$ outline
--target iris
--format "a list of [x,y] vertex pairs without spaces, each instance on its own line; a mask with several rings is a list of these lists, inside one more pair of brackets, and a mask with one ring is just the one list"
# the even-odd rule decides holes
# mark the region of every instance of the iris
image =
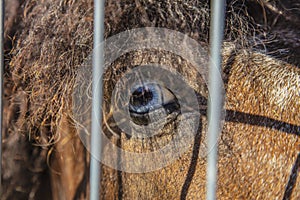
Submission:
[[150,111],[162,106],[164,99],[160,86],[156,84],[151,83],[145,85],[139,86],[134,90],[132,94],[130,99],[129,110],[132,112],[143,114],[147,113]]

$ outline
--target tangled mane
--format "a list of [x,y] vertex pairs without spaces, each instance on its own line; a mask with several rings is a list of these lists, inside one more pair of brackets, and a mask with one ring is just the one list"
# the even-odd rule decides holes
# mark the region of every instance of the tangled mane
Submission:
[[[20,88],[24,93],[28,108],[21,111],[17,129],[25,133],[29,133],[30,138],[38,144],[42,145],[53,144],[58,137],[54,136],[56,132],[57,119],[62,113],[70,109],[72,89],[77,70],[92,51],[93,25],[93,8],[92,1],[81,2],[61,0],[37,2],[28,0],[23,3],[23,15],[17,35],[17,43],[12,54],[13,58],[9,65],[16,88]],[[128,29],[151,26],[163,27],[179,31],[188,35],[199,42],[207,43],[209,28],[209,6],[207,2],[197,1],[171,1],[156,2],[145,0],[132,2],[128,1],[117,2],[108,0],[106,4],[105,34],[106,38]],[[232,1],[227,6],[228,10],[226,19],[225,36],[226,40],[236,42],[236,48],[250,48],[250,35],[257,31],[252,19],[248,14],[244,2]]]

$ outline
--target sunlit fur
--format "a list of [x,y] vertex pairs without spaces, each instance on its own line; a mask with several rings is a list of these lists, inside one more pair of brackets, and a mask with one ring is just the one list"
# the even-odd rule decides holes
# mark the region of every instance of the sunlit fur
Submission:
[[[92,51],[93,9],[92,1],[58,0],[46,0],[38,2],[33,0],[23,0],[20,5],[14,24],[19,29],[7,33],[13,40],[6,69],[8,73],[6,80],[11,89],[8,93],[6,124],[4,145],[7,150],[17,134],[23,135],[39,148],[33,147],[33,154],[26,145],[26,151],[19,153],[28,159],[23,162],[32,164],[32,179],[24,179],[28,165],[24,165],[24,172],[4,164],[6,173],[3,177],[5,188],[3,198],[14,198],[16,194],[22,198],[85,199],[89,198],[89,156],[78,137],[72,107],[72,93],[78,69]],[[288,54],[279,56],[264,49],[270,43],[276,43],[273,34],[265,35],[265,30],[258,25],[248,13],[246,7],[250,1],[228,1],[223,52],[223,75],[226,93],[225,104],[226,115],[224,126],[219,142],[219,171],[217,195],[218,199],[281,199],[287,194],[293,199],[300,199],[300,175],[291,170],[300,164],[295,161],[300,154],[300,92],[300,69],[296,62],[288,64],[289,59]],[[106,166],[102,166],[101,193],[102,199],[204,199],[206,190],[206,157],[197,156],[197,149],[204,143],[199,133],[190,149],[172,164],[154,172],[134,174],[117,171]],[[208,1],[170,1],[134,0],[116,1],[110,0],[106,2],[105,21],[105,37],[107,38],[128,29],[150,26],[162,27],[179,31],[198,41],[203,47],[208,47],[209,17]],[[164,136],[155,140],[145,139],[141,148],[140,142],[129,138],[115,127],[111,118],[112,111],[109,102],[114,85],[124,72],[136,66],[155,62],[166,65],[180,73],[195,92],[207,98],[204,83],[188,61],[167,52],[152,51],[132,52],[119,58],[106,73],[104,87],[104,129],[106,134],[111,136],[112,141],[126,150],[141,151],[151,150],[154,144],[161,145],[170,140],[176,120],[164,128]],[[202,131],[208,127],[205,114],[201,119]],[[14,163],[9,153],[4,152],[5,162]],[[104,155],[116,159],[117,155],[110,155],[104,146]],[[264,8],[270,1],[262,1],[256,4]],[[277,53],[285,51],[288,47],[277,46]],[[293,185],[289,181],[293,178],[297,180]],[[19,139],[23,143],[27,143],[27,139]],[[18,171],[18,177],[14,176],[14,171]],[[40,172],[48,173],[45,178]],[[26,183],[32,186],[28,188],[24,187]],[[120,136],[120,140],[116,139],[115,134]],[[47,180],[50,184],[45,190]],[[12,28],[9,20],[8,28]]]

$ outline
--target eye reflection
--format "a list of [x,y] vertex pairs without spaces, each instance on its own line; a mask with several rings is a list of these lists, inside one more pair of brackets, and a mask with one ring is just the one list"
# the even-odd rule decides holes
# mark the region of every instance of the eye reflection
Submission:
[[161,115],[161,112],[157,111],[164,109],[164,113],[168,115],[176,111],[179,112],[180,108],[178,101],[174,94],[166,88],[158,84],[154,83],[147,83],[133,88],[129,104],[129,109],[130,115],[132,119],[136,124],[141,125],[147,125],[151,123],[149,113],[157,112],[157,115]]

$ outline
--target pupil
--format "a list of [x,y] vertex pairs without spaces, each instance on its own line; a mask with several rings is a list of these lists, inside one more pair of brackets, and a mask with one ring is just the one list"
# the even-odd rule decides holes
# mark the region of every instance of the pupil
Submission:
[[130,104],[133,106],[144,106],[148,104],[153,98],[153,94],[148,88],[144,87],[139,87],[139,88],[135,90],[132,94],[131,98],[130,99]]

